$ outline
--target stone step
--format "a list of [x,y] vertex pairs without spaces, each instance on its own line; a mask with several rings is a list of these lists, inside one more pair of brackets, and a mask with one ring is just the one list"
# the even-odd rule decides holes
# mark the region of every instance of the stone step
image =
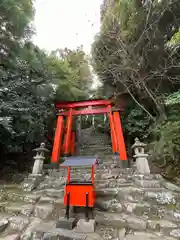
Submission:
[[[43,181],[41,182],[37,188],[37,189],[41,189],[50,188],[59,189],[64,187],[66,181],[66,177],[60,178],[53,177],[49,177],[47,178]],[[64,175],[67,176],[67,175],[68,174]]]
[[97,156],[105,157],[107,153],[107,155],[113,155],[112,148],[106,148],[98,149],[88,146],[88,148],[86,149],[80,150],[80,155],[85,155],[94,156],[98,155]]
[[17,184],[1,184],[0,187],[0,191],[7,190],[14,190],[19,189],[19,185]]
[[147,223],[145,219],[133,216],[128,215],[123,213],[111,213],[96,211],[96,222],[101,225],[110,226],[115,228],[119,228],[128,227],[132,229],[139,230],[145,230],[146,228]]
[[[108,161],[108,159],[105,159],[105,155],[109,154],[108,155],[112,154],[113,153],[109,151],[105,151],[99,152],[95,151],[91,152],[93,151],[87,151],[85,152],[81,152],[80,155],[83,156],[88,156],[97,157],[102,161]],[[113,158],[109,158],[110,160]]]
[[100,197],[102,198],[97,198],[96,203],[96,207],[102,211],[102,210],[110,212],[121,213],[123,212],[127,214],[133,214],[140,217],[144,216],[160,218],[158,214],[159,205],[152,205],[151,203],[141,202],[143,203],[137,202],[121,201],[119,202],[115,199],[111,198],[111,199]]
[[24,192],[20,189],[20,191],[18,190],[17,192],[9,191],[4,192],[4,197],[0,200],[3,201],[9,201],[18,202],[20,201],[28,203],[36,203],[39,199],[41,195],[36,194],[32,193],[28,193]]
[[135,185],[139,187],[146,188],[161,188],[162,186],[161,182],[157,180],[143,180],[135,179],[134,182]]
[[99,145],[95,143],[91,144],[93,143],[89,143],[86,145],[81,146],[80,150],[83,150],[96,149],[99,151],[103,150],[110,149],[112,150],[112,146],[108,144],[99,144]]
[[136,231],[132,233],[128,233],[126,236],[126,240],[153,240],[151,239],[156,240],[175,240],[175,238],[169,236],[165,236],[161,233],[155,231],[151,232],[143,231],[145,232],[140,231]]
[[158,180],[162,181],[163,179],[163,177],[159,174],[149,174],[145,175],[139,174],[134,174],[132,179],[135,180]]
[[32,231],[32,235],[37,236],[37,233],[40,240],[41,239],[58,239],[79,240],[83,240],[87,239],[87,235],[83,233],[79,233],[75,232],[75,231],[58,228],[56,228],[56,223],[54,222],[45,222],[37,225]]
[[95,216],[96,214],[96,222],[102,226],[110,226],[114,228],[126,228],[138,231],[153,231],[163,232],[168,235],[172,234],[172,231],[175,230],[179,229],[177,224],[173,222],[166,219],[154,219],[148,218],[145,216],[137,216],[133,214],[121,213],[112,213],[96,211]]
[[42,190],[37,190],[33,192],[35,195],[40,195],[42,197],[48,197],[57,198],[61,198],[64,194],[64,188],[58,189],[51,188],[47,188]]
[[59,178],[59,179],[67,175],[67,170],[65,169],[60,168],[58,169],[53,169],[45,171],[47,172],[47,176],[50,178],[51,176],[53,180],[54,177],[55,179]]
[[118,189],[116,188],[97,188],[95,189],[96,193],[96,196],[99,197],[104,197],[109,196],[116,197],[118,193]]
[[95,208],[99,210],[100,211],[105,211],[112,212],[121,213],[123,211],[122,204],[117,201],[111,197],[111,199],[106,198],[102,197],[101,198],[97,198],[96,201]]
[[52,203],[43,202],[39,202],[39,203],[35,205],[34,214],[33,212],[34,217],[39,218],[45,220],[53,217],[53,216],[55,209],[56,209],[54,204]]
[[139,188],[132,186],[131,187],[125,188],[119,188],[118,191],[117,199],[120,200],[127,200],[133,202],[143,201],[146,202],[151,202],[151,204],[167,205],[166,206],[173,204],[172,205],[179,201],[179,195],[175,195],[177,194],[171,192],[166,189],[162,188]]
[[159,206],[154,204],[152,205],[151,203],[145,202],[135,202],[137,203],[126,201],[121,201],[121,203],[123,211],[124,212],[128,214],[133,214],[140,217],[145,216],[158,218],[158,212]]
[[32,204],[27,204],[23,202],[6,202],[5,201],[4,206],[1,207],[1,212],[3,212],[11,214],[19,215],[20,214],[27,217],[31,216],[32,212],[33,214],[34,209],[34,205]]
[[85,150],[81,150],[80,153],[80,155],[89,156],[97,156],[103,158],[107,155],[105,154],[111,155],[113,154],[111,149],[106,149],[98,150],[92,148]]
[[179,209],[175,209],[175,205],[173,209],[173,207],[172,205],[171,208],[167,209],[167,208],[162,209],[161,207],[158,212],[158,216],[161,218],[165,218],[170,221],[172,221],[178,223],[179,226],[180,222],[180,213]]

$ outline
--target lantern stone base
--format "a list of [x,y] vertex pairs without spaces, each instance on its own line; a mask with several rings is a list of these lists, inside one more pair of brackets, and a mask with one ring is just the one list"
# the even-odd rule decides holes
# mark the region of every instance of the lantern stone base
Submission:
[[56,224],[56,228],[60,228],[64,229],[71,230],[75,227],[76,223],[76,219],[75,218],[71,218],[67,219],[62,217],[63,218],[60,218]]
[[43,166],[44,158],[42,159],[36,159],[34,163],[32,174],[41,174],[42,172]]
[[149,156],[146,154],[139,154],[134,156],[136,160],[136,165],[138,173],[145,174],[150,174],[150,170],[147,158]]

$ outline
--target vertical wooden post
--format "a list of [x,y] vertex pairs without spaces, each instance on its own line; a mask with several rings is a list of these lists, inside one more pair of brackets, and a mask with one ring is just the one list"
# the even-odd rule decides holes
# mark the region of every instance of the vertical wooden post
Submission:
[[120,155],[120,160],[127,160],[127,157],[125,145],[123,134],[121,123],[120,116],[119,112],[114,112],[113,116],[114,120],[116,133],[117,139],[118,150]]
[[[110,128],[111,137],[112,145],[112,149],[113,153],[114,153],[118,152],[117,141],[116,133],[115,128],[114,120],[113,117],[112,112],[109,112],[108,114],[109,118]],[[111,106],[107,106],[110,108],[111,110]]]
[[66,126],[67,131],[65,136],[64,145],[64,153],[65,155],[69,155],[70,151],[70,143],[71,139],[72,123],[72,108],[70,108],[68,116],[66,125],[67,127]]
[[51,161],[53,163],[58,163],[59,161],[60,154],[61,152],[62,142],[63,126],[63,116],[58,116],[56,129],[55,134],[53,147]]
[[71,155],[74,155],[75,151],[75,132],[72,132],[71,135],[71,147],[70,151]]

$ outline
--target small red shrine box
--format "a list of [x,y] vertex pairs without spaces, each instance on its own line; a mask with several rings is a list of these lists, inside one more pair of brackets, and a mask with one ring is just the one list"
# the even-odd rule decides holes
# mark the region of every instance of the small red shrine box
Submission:
[[[64,204],[66,207],[66,214],[68,218],[69,216],[69,207],[71,206],[76,207],[80,207],[93,208],[95,203],[95,196],[94,175],[94,169],[96,162],[97,164],[97,159],[93,157],[80,156],[78,157],[70,157],[66,158],[64,162],[59,166],[64,167],[66,167],[68,171],[67,177],[67,181],[65,187],[64,200]],[[71,168],[82,168],[80,167],[84,167],[88,168],[91,167],[92,171],[91,180],[88,181],[82,180],[83,178],[77,181],[78,180],[75,181],[71,180]]]

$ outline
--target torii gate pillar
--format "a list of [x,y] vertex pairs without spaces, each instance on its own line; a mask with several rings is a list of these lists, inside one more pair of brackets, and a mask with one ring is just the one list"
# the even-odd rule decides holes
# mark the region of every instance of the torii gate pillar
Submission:
[[[102,114],[107,114],[109,118],[111,135],[112,143],[112,150],[114,154],[119,154],[119,159],[123,162],[127,162],[127,157],[125,145],[121,123],[119,111],[123,109],[113,109],[112,104],[110,100],[88,100],[90,101],[74,102],[61,102],[56,104],[56,108],[58,112],[57,115],[58,115],[57,126],[55,135],[53,148],[51,161],[53,163],[57,163],[59,162],[62,146],[62,138],[64,126],[63,125],[63,118],[67,116],[66,127],[66,132],[64,142],[64,150],[63,154],[68,155],[73,154],[74,150],[75,138],[75,133],[72,132],[72,122],[73,116],[83,115]],[[91,108],[87,107],[91,106]]]

